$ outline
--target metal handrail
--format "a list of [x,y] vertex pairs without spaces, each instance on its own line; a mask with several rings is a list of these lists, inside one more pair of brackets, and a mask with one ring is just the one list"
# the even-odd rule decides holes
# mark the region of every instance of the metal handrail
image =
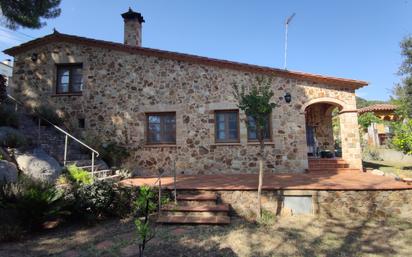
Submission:
[[[92,151],[92,165],[91,169],[92,171],[92,175],[93,177],[94,167],[95,157],[99,157],[99,152],[86,144],[72,135],[66,131],[48,120],[35,110],[31,110],[39,117],[39,119],[43,120],[62,133],[65,134],[65,141],[64,162],[64,166],[66,166],[67,161],[66,159],[67,155],[67,151],[68,139],[69,137],[78,143],[85,147],[91,151]],[[7,93],[8,98],[15,102],[16,104],[20,105],[25,108],[26,107],[23,103],[16,99],[12,96],[8,94]]]

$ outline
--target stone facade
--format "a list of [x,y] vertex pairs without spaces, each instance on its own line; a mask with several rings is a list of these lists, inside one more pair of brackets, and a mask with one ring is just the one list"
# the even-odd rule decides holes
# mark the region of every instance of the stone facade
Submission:
[[[354,90],[340,86],[323,84],[307,80],[265,75],[233,69],[170,59],[97,47],[79,43],[60,42],[41,45],[15,55],[13,80],[16,88],[16,96],[29,105],[36,106],[46,103],[61,111],[72,126],[72,130],[79,134],[86,134],[100,142],[115,141],[128,147],[131,153],[128,165],[140,175],[152,174],[160,167],[170,168],[174,159],[180,173],[191,174],[236,173],[252,173],[258,171],[256,155],[259,149],[256,143],[248,142],[244,113],[240,112],[240,142],[232,144],[215,144],[215,136],[214,111],[219,110],[238,109],[233,95],[232,84],[250,85],[256,82],[256,77],[261,76],[269,78],[275,95],[273,100],[278,103],[271,116],[272,139],[265,148],[267,159],[265,170],[275,172],[303,172],[308,166],[305,127],[305,108],[311,104],[322,102],[335,103],[341,107],[342,111],[341,117],[343,156],[353,168],[361,168],[361,161],[355,98]],[[176,112],[176,145],[164,145],[150,146],[145,144],[146,112]],[[56,63],[82,63],[84,89],[82,95],[56,95]],[[77,118],[84,118],[86,122],[86,129],[76,129]],[[292,103],[286,103],[283,98],[287,91],[292,95]],[[32,52],[39,56],[35,63],[31,60]]]
[[[330,191],[321,190],[317,191],[311,190],[277,190],[267,191],[262,191],[262,208],[276,215],[290,215],[294,213],[284,208],[283,198],[286,196],[312,196],[313,215],[320,217],[331,218],[353,218],[357,219],[361,218],[374,217],[382,218],[395,217],[409,218],[412,211],[412,190],[402,190],[348,191]],[[241,191],[216,191],[219,196],[221,202],[230,204],[232,211],[232,215],[239,216],[248,220],[254,220],[256,216],[257,195],[257,191]]]

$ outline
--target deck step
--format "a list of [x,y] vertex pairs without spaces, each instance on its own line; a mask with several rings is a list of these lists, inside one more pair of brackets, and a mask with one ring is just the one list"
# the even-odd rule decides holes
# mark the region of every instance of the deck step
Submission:
[[213,201],[217,200],[217,195],[213,193],[202,193],[193,195],[187,194],[178,194],[176,198],[181,201]]
[[180,205],[174,206],[176,205],[168,205],[163,207],[162,210],[165,211],[169,211],[188,212],[229,212],[229,205],[227,204],[222,204],[210,205],[201,204],[194,206]]
[[212,217],[190,216],[179,216],[175,215],[177,216],[160,216],[157,220],[158,223],[171,224],[207,224],[222,225],[229,224],[230,222],[230,217],[228,216],[216,216]]

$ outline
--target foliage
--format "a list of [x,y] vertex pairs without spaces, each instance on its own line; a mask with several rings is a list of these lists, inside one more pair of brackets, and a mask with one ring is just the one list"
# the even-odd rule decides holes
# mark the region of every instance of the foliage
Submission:
[[59,7],[61,0],[0,0],[0,14],[4,15],[5,18],[4,25],[9,28],[15,30],[20,26],[25,28],[38,29],[46,25],[46,23],[41,21],[41,18],[49,19],[58,17],[62,11]]
[[1,73],[0,76],[0,105],[5,104],[7,100],[7,94],[6,81],[6,77],[4,77]]
[[358,118],[358,123],[363,130],[367,130],[370,125],[370,124],[375,123],[383,123],[383,121],[381,120],[376,116],[372,113],[370,112],[366,112],[368,113],[361,114]]
[[363,151],[363,158],[368,160],[381,161],[382,161],[382,159],[379,152],[376,148],[372,147],[366,146]]
[[10,105],[4,104],[0,104],[0,126],[5,126],[9,127],[18,128],[19,127],[19,123],[18,116],[15,110]]
[[121,146],[114,142],[104,143],[100,148],[99,146],[98,150],[101,155],[101,158],[111,167],[115,166],[117,167],[121,166],[122,161],[124,160],[130,155],[128,151],[125,147]]
[[72,181],[83,184],[91,184],[93,181],[93,179],[91,175],[88,171],[85,170],[80,168],[73,164],[74,165],[69,165],[67,168],[67,172],[68,178]]
[[395,130],[395,135],[392,140],[392,144],[397,150],[401,151],[405,154],[412,155],[412,119],[408,119],[410,120],[405,120],[405,122],[398,124],[394,126]]
[[377,100],[367,100],[363,98],[356,96],[356,105],[358,109],[370,106],[376,104],[383,104],[388,102]]
[[[276,106],[271,100],[274,94],[271,88],[271,80],[257,77],[257,83],[251,86],[250,90],[246,91],[244,84],[240,87],[235,83],[233,84],[234,94],[235,98],[239,100],[238,107],[245,112],[247,116],[251,116],[255,121],[257,136],[260,145],[259,158],[259,171],[258,192],[258,196],[257,217],[261,218],[261,193],[263,180],[264,146],[264,133],[266,118]],[[246,123],[248,123],[248,119],[246,119]]]
[[256,128],[258,136],[259,141],[263,141],[264,135],[264,130],[267,116],[271,113],[273,108],[275,108],[276,104],[271,102],[271,98],[275,95],[271,89],[270,81],[265,80],[261,78],[257,78],[257,84],[252,85],[252,86],[248,93],[243,85],[241,88],[236,84],[233,85],[234,89],[234,94],[239,102],[238,107],[245,112],[247,116],[252,116],[256,123]]
[[28,141],[24,135],[18,131],[12,128],[8,127],[0,127],[0,146],[15,148],[24,146],[28,144]]
[[97,220],[102,219],[112,214],[112,209],[115,197],[115,192],[113,188],[111,183],[104,181],[98,181],[98,180],[90,184],[74,183],[69,191],[66,200],[70,202],[71,210],[73,214],[74,218],[84,219],[90,222],[94,222]]
[[0,153],[0,160],[4,160],[4,158],[1,152]]
[[260,225],[266,226],[270,226],[274,224],[276,220],[276,214],[268,210],[264,209],[262,209],[262,213],[261,217],[258,221]]
[[151,188],[145,185],[140,188],[139,195],[135,202],[135,206],[137,209],[137,214],[138,216],[135,220],[135,225],[138,242],[139,250],[139,256],[143,257],[144,250],[146,245],[150,240],[154,238],[155,234],[153,230],[152,230],[150,226],[149,215],[156,210],[155,195]]
[[392,100],[394,104],[398,105],[398,113],[401,117],[408,118],[412,118],[412,35],[404,39],[400,44],[401,50],[401,54],[403,58],[403,62],[399,69],[399,75],[402,76],[402,80],[400,84],[398,84],[394,87]]
[[7,182],[0,185],[0,220],[8,223],[0,225],[0,230],[4,230],[9,233],[19,231],[31,231],[39,229],[45,221],[56,219],[66,214],[64,211],[63,196],[62,192],[56,189],[52,184],[26,177],[20,177],[17,182]]
[[[47,120],[53,124],[59,126],[63,124],[64,122],[63,118],[58,115],[56,110],[52,107],[47,105],[43,105],[34,109],[35,113],[37,113],[43,118]],[[43,124],[46,125],[50,125],[47,123]]]

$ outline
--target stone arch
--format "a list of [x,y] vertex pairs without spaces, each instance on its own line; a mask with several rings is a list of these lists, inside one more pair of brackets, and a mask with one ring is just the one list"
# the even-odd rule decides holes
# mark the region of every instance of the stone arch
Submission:
[[329,103],[329,104],[337,106],[340,110],[342,112],[344,112],[348,110],[347,104],[344,102],[338,99],[329,97],[322,97],[320,98],[316,98],[309,101],[304,104],[301,109],[301,112],[304,113],[307,107],[313,104],[320,103]]

